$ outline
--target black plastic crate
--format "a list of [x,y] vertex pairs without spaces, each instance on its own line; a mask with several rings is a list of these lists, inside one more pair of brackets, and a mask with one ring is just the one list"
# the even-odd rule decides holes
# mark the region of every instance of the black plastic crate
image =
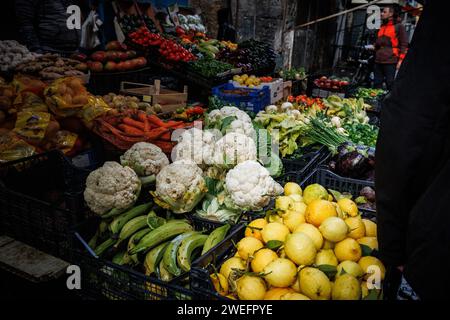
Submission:
[[[91,299],[146,300],[189,300],[194,298],[194,295],[190,288],[189,278],[190,272],[185,273],[169,282],[165,282],[153,277],[144,275],[143,273],[125,266],[121,266],[102,258],[97,258],[92,250],[87,243],[94,235],[100,219],[90,219],[74,228],[74,233],[73,254],[71,260],[73,264],[79,265],[84,275],[81,294],[84,298]],[[190,217],[195,230],[210,232],[216,228],[224,225],[224,223],[210,221],[202,218],[194,219]],[[229,234],[231,234],[239,225],[235,225],[230,228]]]
[[[340,176],[324,168],[317,168],[306,177],[299,176],[294,173],[287,176],[286,182],[290,181],[298,183],[303,188],[311,184],[317,183],[328,189],[337,190],[335,191],[350,193],[355,198],[359,196],[361,190],[365,187],[370,187],[375,189],[375,183],[372,181],[361,180],[343,177]],[[377,211],[370,209],[364,208],[360,208],[361,212],[368,215],[375,215]]]
[[[214,273],[213,264],[218,271],[222,263],[227,259],[233,257],[236,251],[235,246],[245,235],[245,225],[241,225],[232,232],[220,243],[208,253],[193,262],[191,270],[191,288],[198,299],[206,300],[215,299],[223,300],[227,298],[220,295],[216,292],[210,279],[210,274]],[[289,177],[290,181],[297,182],[303,188],[311,184],[318,183],[328,189],[332,189],[341,192],[348,192],[355,196],[357,196],[362,188],[369,186],[373,187],[373,183],[345,178],[340,177],[331,172],[324,169],[318,168],[307,177],[300,182],[295,174]],[[359,208],[363,217],[369,219],[376,221],[376,214],[374,210]]]
[[[300,176],[304,176],[305,177],[311,173],[325,158],[329,157],[330,153],[328,149],[324,145],[317,150],[305,153],[305,155],[298,159],[282,159],[285,174],[289,174],[294,173]],[[282,184],[285,180],[285,175],[277,179]]]
[[235,244],[244,237],[246,226],[242,224],[235,229],[221,242],[208,253],[194,261],[192,264],[190,275],[190,284],[196,298],[200,300],[229,300],[229,299],[217,293],[210,279],[210,275],[214,272],[213,265],[218,267],[215,269],[219,270],[222,262],[234,255],[236,251]]
[[125,266],[121,266],[102,258],[97,258],[89,247],[85,239],[89,239],[93,236],[98,225],[98,219],[91,219],[75,227],[72,248],[71,263],[80,267],[82,272],[81,285],[81,289],[78,293],[83,299],[92,300],[189,300],[193,299],[193,294],[189,287],[189,278],[187,273],[167,283],[151,276],[147,276],[143,273]]
[[85,217],[83,194],[84,185],[88,172],[73,167],[60,151],[57,150],[6,163],[0,165],[0,224],[3,233],[53,255],[63,258],[67,258],[70,251],[69,247],[70,229]]

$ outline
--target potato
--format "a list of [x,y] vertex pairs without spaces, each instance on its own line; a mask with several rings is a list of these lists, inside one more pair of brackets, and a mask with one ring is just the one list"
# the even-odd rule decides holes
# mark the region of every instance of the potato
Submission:
[[72,102],[75,105],[84,105],[88,103],[88,97],[84,94],[80,94],[73,97]]
[[66,94],[67,94],[73,97],[75,94],[75,92],[72,88],[68,86],[66,90]]
[[72,96],[66,93],[63,97],[63,99],[68,105],[72,105],[73,104],[72,97]]
[[61,96],[64,96],[65,95],[67,91],[67,87],[66,84],[63,83],[59,84],[59,85],[57,89],[57,94]]

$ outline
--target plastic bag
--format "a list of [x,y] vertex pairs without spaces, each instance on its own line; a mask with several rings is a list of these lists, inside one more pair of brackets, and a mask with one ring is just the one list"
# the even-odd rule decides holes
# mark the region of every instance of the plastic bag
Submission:
[[46,134],[47,128],[51,120],[51,116],[49,113],[41,112],[36,112],[26,111],[24,112],[20,112],[17,114],[17,118],[15,127],[13,131],[23,138],[34,141],[38,142],[43,140]]
[[14,101],[14,105],[16,109],[21,111],[44,112],[48,112],[48,108],[43,99],[34,93],[28,91],[24,91],[19,94]]
[[99,29],[103,22],[99,19],[97,14],[95,10],[91,10],[88,16],[82,26],[81,31],[81,38],[80,47],[87,49],[93,49],[101,43],[98,36]]
[[14,87],[18,95],[22,92],[31,92],[39,96],[43,96],[44,91],[47,85],[42,81],[36,78],[28,76],[20,75],[16,75],[11,83]]
[[93,96],[88,96],[88,103],[85,105],[83,107],[78,114],[78,117],[80,117],[88,128],[91,126],[93,120],[109,112],[111,109],[102,98],[100,98]]
[[88,102],[89,95],[80,78],[76,77],[69,77],[67,78],[61,78],[56,80],[49,86],[45,90],[46,102],[51,111],[56,115],[62,117],[67,117],[76,115]]
[[16,135],[12,132],[2,132],[0,135],[0,162],[6,162],[15,160],[31,156],[36,153],[36,149],[21,139]]
[[56,133],[55,137],[51,141],[54,147],[62,151],[65,155],[72,153],[76,146],[78,138],[78,135],[69,131],[63,130],[61,130]]

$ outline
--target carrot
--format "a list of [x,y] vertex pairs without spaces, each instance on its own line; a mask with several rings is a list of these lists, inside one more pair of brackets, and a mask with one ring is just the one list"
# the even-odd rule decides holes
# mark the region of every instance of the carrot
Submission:
[[130,117],[124,117],[122,121],[123,121],[123,123],[129,126],[132,126],[141,130],[144,130],[145,128],[145,126],[143,122],[137,121],[133,119]]
[[170,131],[166,131],[168,132],[163,133],[160,137],[159,139],[163,141],[171,141],[171,136],[172,136]]
[[138,114],[139,121],[140,119],[144,124],[144,132],[146,132],[146,133],[150,131],[149,124],[146,113],[140,112]]
[[175,126],[184,123],[180,121],[169,121],[165,122],[155,115],[148,115],[147,118],[151,123],[158,126],[158,127],[171,128]]
[[118,129],[116,128],[106,121],[102,120],[99,120],[103,126],[109,130],[115,136],[125,141],[132,142],[138,142],[142,141],[142,138],[131,137],[124,135],[124,133]]
[[145,137],[148,139],[152,141],[155,141],[159,139],[163,134],[168,133],[170,134],[170,130],[166,128],[155,128],[157,129],[152,129],[151,131],[144,133]]
[[144,136],[144,132],[141,130],[129,125],[125,124],[120,124],[118,127],[124,132],[129,135],[132,136],[138,137],[142,137]]

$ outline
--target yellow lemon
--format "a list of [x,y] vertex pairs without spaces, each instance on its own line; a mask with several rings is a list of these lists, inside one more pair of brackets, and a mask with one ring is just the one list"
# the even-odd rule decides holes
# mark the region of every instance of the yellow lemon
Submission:
[[294,233],[298,233],[301,232],[305,234],[310,237],[314,244],[317,250],[321,249],[323,244],[323,237],[321,233],[318,228],[317,229],[314,225],[307,223],[302,223],[304,224],[300,224],[295,230]]
[[357,241],[351,238],[348,238],[336,243],[334,250],[336,256],[340,262],[347,260],[358,262],[362,254],[360,245]]
[[279,210],[282,214],[288,210],[290,209],[291,205],[295,204],[294,203],[294,201],[291,197],[285,196],[280,196],[276,198],[275,203],[275,209]]
[[263,270],[264,278],[269,285],[276,287],[288,287],[292,285],[296,279],[297,273],[297,268],[291,260],[283,258],[277,258],[277,259],[268,264]]
[[303,198],[304,202],[308,205],[313,201],[319,199],[327,200],[329,195],[326,189],[322,186],[318,184],[311,184],[313,185],[309,185],[304,189],[303,194]]
[[373,250],[378,250],[378,242],[376,237],[364,237],[357,240],[359,244],[368,246],[369,247]]
[[287,196],[295,194],[302,196],[302,190],[300,186],[296,183],[292,182],[289,182],[285,184],[284,189],[284,194]]
[[365,256],[360,259],[358,263],[361,267],[363,271],[365,274],[365,278],[367,281],[367,278],[373,274],[377,274],[378,271],[382,280],[384,280],[385,274],[385,268],[383,264],[380,260],[375,257],[369,256]]
[[237,243],[237,249],[239,253],[239,255],[242,259],[246,260],[250,257],[253,256],[254,252],[260,249],[264,246],[262,242],[259,240],[253,237],[246,237],[242,239]]
[[211,274],[210,277],[212,282],[215,289],[220,295],[224,296],[228,295],[229,285],[228,286],[228,281],[222,274],[218,273],[216,274]]
[[291,211],[295,211],[304,214],[306,213],[307,205],[305,203],[301,202],[295,202],[290,206]]
[[364,273],[363,269],[361,267],[357,262],[347,260],[342,262],[337,266],[337,270],[336,277],[338,277],[346,273],[351,275],[357,278],[361,277]]
[[307,296],[313,300],[329,300],[331,295],[331,285],[329,280],[327,276],[323,272],[318,269],[310,267],[306,267],[299,272],[299,281],[302,294]]
[[240,258],[236,257],[232,257],[225,261],[222,265],[220,269],[220,274],[221,274],[227,279],[229,279],[229,276],[233,269],[245,270],[246,268],[244,261]]
[[363,222],[365,226],[365,230],[366,232],[365,236],[368,237],[377,237],[377,224],[370,220],[366,219],[362,219]]
[[361,296],[361,287],[359,281],[353,276],[349,274],[344,274],[336,279],[333,286],[332,295],[332,300],[359,300]]
[[361,286],[361,298],[363,299],[369,295],[369,291],[368,286],[366,281],[362,281]]
[[273,251],[269,249],[265,248],[258,251],[254,254],[254,257],[251,262],[251,267],[253,271],[258,273],[263,271],[264,268],[270,263],[278,258],[278,255]]
[[358,208],[355,202],[350,199],[346,198],[341,198],[337,203],[344,214],[348,216],[353,217],[357,216],[359,212]]
[[288,196],[296,202],[303,202],[303,197],[301,195],[297,194],[292,194]]
[[300,293],[301,293],[301,291],[298,276],[297,278],[294,282],[294,283],[291,287],[295,292]]
[[266,293],[266,287],[264,282],[261,278],[254,276],[245,275],[237,280],[236,285],[237,293],[240,300],[263,300]]
[[352,217],[345,219],[345,223],[346,223],[349,229],[348,237],[355,239],[359,239],[365,236],[366,231],[365,230],[365,226],[361,218],[359,217]]
[[337,217],[342,218],[340,219],[344,219],[348,217],[346,216],[345,216],[338,204],[336,202],[332,202],[332,203],[335,208],[337,213]]
[[283,224],[283,219],[280,214],[274,213],[273,212],[271,213],[266,215],[267,220],[269,223],[276,222]]
[[261,232],[263,240],[266,243],[272,240],[276,240],[280,241],[285,242],[286,238],[289,234],[290,232],[288,228],[288,227],[281,223],[275,222],[271,222],[273,223],[268,223],[263,229]]
[[313,264],[315,259],[316,253],[316,248],[313,242],[310,237],[303,233],[293,233],[287,237],[285,244],[284,249],[286,256],[298,265],[309,265]]
[[316,266],[325,265],[337,266],[338,265],[338,261],[332,249],[321,249],[317,254],[315,260],[315,264]]
[[311,300],[311,299],[304,295],[296,292],[287,293],[282,296],[280,300]]
[[323,221],[330,217],[336,217],[337,215],[336,209],[332,203],[326,200],[314,200],[308,204],[305,214],[306,221],[314,226],[319,227]]
[[294,290],[290,288],[279,288],[273,287],[267,291],[264,297],[264,300],[280,300],[283,295],[294,292]]
[[252,220],[254,221],[250,222],[245,231],[245,237],[253,237],[257,239],[262,241],[261,230],[267,225],[267,221],[265,219],[261,218],[260,219]]
[[323,221],[319,228],[320,231],[325,239],[333,242],[337,242],[341,241],[345,239],[349,230],[348,226],[343,219],[336,217],[330,217]]
[[306,222],[304,214],[300,212],[296,211],[289,210],[283,217],[283,222],[289,229],[292,232],[300,225]]

